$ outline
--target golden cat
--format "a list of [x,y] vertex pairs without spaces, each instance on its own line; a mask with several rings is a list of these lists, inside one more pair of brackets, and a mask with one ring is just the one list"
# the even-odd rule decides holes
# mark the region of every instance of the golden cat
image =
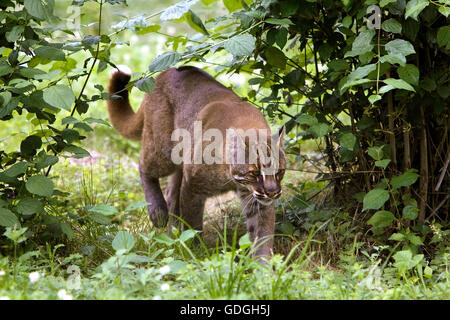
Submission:
[[[254,106],[241,100],[236,94],[222,85],[207,73],[195,67],[182,67],[177,69],[172,68],[156,76],[156,86],[151,94],[146,94],[138,111],[134,113],[129,103],[128,92],[125,88],[130,79],[130,74],[119,70],[114,72],[110,78],[108,92],[119,97],[107,101],[110,120],[117,131],[126,138],[141,141],[142,148],[139,166],[141,182],[148,205],[148,214],[156,227],[166,226],[169,216],[168,212],[182,219],[171,218],[169,223],[174,224],[181,220],[194,229],[202,230],[204,205],[208,197],[233,190],[237,192],[247,219],[247,229],[256,248],[255,255],[261,257],[271,256],[275,223],[274,200],[281,195],[281,182],[285,169],[285,158],[281,145],[284,128],[280,135],[271,136],[270,128],[261,112]],[[195,128],[199,123],[203,132],[211,130],[228,138],[222,149],[217,149],[236,161],[240,148],[244,148],[245,162],[233,161],[229,163],[212,163],[184,161],[177,163],[173,161],[173,151],[178,142],[173,140],[173,133],[181,128],[195,137]],[[159,178],[170,176],[165,200],[159,184]],[[258,141],[254,144],[248,136],[242,136],[241,132],[248,132],[252,130],[257,131]],[[262,161],[262,155],[265,151],[271,157],[272,171],[265,170],[268,161]],[[207,138],[200,142],[200,154],[207,149]],[[251,154],[256,155],[256,161],[249,162]],[[198,140],[190,142],[193,151]]]

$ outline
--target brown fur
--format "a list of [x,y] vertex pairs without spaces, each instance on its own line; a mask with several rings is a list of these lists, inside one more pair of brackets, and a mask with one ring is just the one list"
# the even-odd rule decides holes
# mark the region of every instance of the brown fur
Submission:
[[[124,88],[131,77],[117,70],[111,77],[108,90],[110,94],[118,94],[122,98],[108,100],[108,109],[111,123],[124,137],[141,140],[142,149],[139,168],[146,201],[150,203],[148,210],[151,219],[156,226],[164,226],[167,222],[169,212],[183,220],[186,224],[195,229],[202,230],[204,205],[207,197],[233,190],[237,191],[247,217],[247,228],[253,241],[259,244],[255,255],[266,256],[271,255],[275,222],[274,204],[262,205],[252,196],[252,192],[263,193],[266,199],[280,194],[282,175],[269,177],[265,176],[264,181],[254,177],[243,183],[233,180],[233,175],[246,175],[253,167],[246,165],[237,166],[226,164],[187,164],[175,165],[171,160],[171,150],[177,142],[171,141],[171,135],[174,129],[181,128],[188,129],[193,137],[193,121],[202,121],[203,132],[210,128],[220,129],[224,136],[227,128],[250,129],[265,129],[270,134],[270,128],[261,112],[251,104],[244,102],[234,93],[219,83],[212,77],[203,71],[193,67],[170,68],[156,77],[156,88],[150,95],[146,94],[138,112],[134,113],[128,101],[128,93]],[[159,184],[160,177],[170,176],[165,200]],[[284,152],[280,151],[280,168],[284,169]],[[171,217],[171,224],[176,224],[178,219]]]

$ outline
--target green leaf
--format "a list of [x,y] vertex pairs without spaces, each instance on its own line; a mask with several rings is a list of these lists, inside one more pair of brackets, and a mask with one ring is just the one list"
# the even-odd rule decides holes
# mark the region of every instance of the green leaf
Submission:
[[94,212],[90,214],[89,217],[91,219],[95,222],[99,223],[100,224],[107,225],[111,224],[111,220],[107,217],[104,215],[100,213],[99,213]]
[[161,28],[161,26],[159,25],[151,25],[149,26],[144,27],[136,29],[136,34],[141,35],[159,31]]
[[28,216],[42,213],[44,210],[44,206],[42,202],[38,199],[32,198],[23,198],[25,199],[21,199],[17,205],[17,212],[18,212],[23,215]]
[[340,145],[345,148],[352,151],[354,150],[354,148],[356,141],[356,137],[351,133],[344,133],[339,140]]
[[36,175],[31,177],[30,177],[25,184],[26,188],[30,193],[38,195],[38,196],[49,197],[53,194],[53,186],[54,188],[53,182],[51,179],[45,176],[41,175]]
[[15,25],[10,31],[6,32],[6,40],[9,42],[14,42],[18,40],[23,32],[25,28],[21,25]]
[[125,231],[119,231],[112,242],[112,246],[115,251],[124,250],[128,252],[129,251],[133,248],[135,244],[135,240],[134,238],[129,232]]
[[286,18],[280,19],[274,18],[270,18],[265,20],[266,23],[277,25],[293,25],[293,23],[290,19]]
[[239,57],[248,56],[252,54],[255,48],[256,39],[250,33],[245,33],[241,35],[235,36],[228,40],[224,44],[224,48],[235,57]]
[[438,10],[439,12],[447,18],[450,14],[450,6],[440,6]]
[[395,217],[391,212],[387,211],[377,211],[367,222],[367,224],[369,224],[373,226],[373,227],[382,228],[389,226],[390,226],[395,219]]
[[55,6],[54,0],[24,0],[24,6],[28,13],[34,17],[43,20],[50,20],[53,16],[54,4]]
[[80,159],[80,158],[89,157],[90,155],[90,153],[86,150],[80,147],[78,147],[74,145],[69,145],[65,147],[64,147],[62,151],[63,152],[65,152],[70,153],[70,157]]
[[135,83],[135,86],[140,90],[149,94],[153,91],[156,86],[156,84],[154,78],[150,77],[151,78],[145,78],[140,80]]
[[418,69],[415,65],[409,64],[407,64],[407,65],[399,67],[397,70],[398,73],[400,78],[405,81],[409,83],[414,85],[418,85],[419,84],[419,80],[420,74]]
[[365,53],[370,52],[373,48],[375,46],[370,43],[375,35],[375,31],[371,29],[370,29],[362,31],[358,36],[357,36],[353,42],[352,46],[352,50],[350,52],[346,52],[344,58],[349,57],[351,57],[364,54]]
[[162,12],[160,16],[160,19],[164,21],[177,19],[181,18],[184,14],[188,12],[192,5],[199,1],[197,0],[186,0],[179,2],[169,7]]
[[380,6],[383,7],[384,7],[390,3],[396,2],[398,0],[381,0],[380,2]]
[[390,53],[392,54],[385,55],[380,58],[380,62],[383,63],[387,62],[391,64],[391,65],[398,64],[403,67],[406,63],[406,59],[404,55],[400,54]]
[[9,177],[16,177],[25,173],[29,165],[27,162],[18,162],[3,172],[3,173]]
[[145,201],[136,201],[131,203],[125,208],[125,211],[133,211],[138,209],[143,208],[151,204]]
[[387,20],[382,23],[382,28],[384,31],[393,33],[400,34],[402,30],[402,25],[395,19],[392,18]]
[[201,19],[191,10],[189,10],[186,16],[188,24],[194,29],[206,35],[210,35],[209,34],[204,25]]
[[[11,92],[7,91],[0,93],[0,107],[5,107],[11,100],[12,96]],[[1,73],[0,75],[1,77]]]
[[381,160],[377,160],[375,163],[375,165],[378,167],[382,167],[380,168],[386,169],[386,168],[389,164],[392,161],[389,159],[385,159]]
[[154,238],[155,241],[166,245],[169,246],[173,245],[176,242],[166,234],[164,233],[162,233],[157,235]]
[[55,61],[65,61],[66,59],[64,51],[60,49],[54,47],[48,46],[43,46],[36,48],[34,52],[37,57],[39,57]]
[[373,104],[377,101],[381,100],[382,98],[382,96],[380,95],[370,95],[368,99],[371,104]]
[[281,69],[285,69],[286,67],[287,58],[281,50],[275,47],[271,46],[272,47],[268,47],[265,51],[265,56],[268,64],[274,67],[280,68]]
[[228,10],[230,13],[243,8],[241,0],[223,0],[223,2],[225,6]]
[[409,0],[406,6],[405,18],[406,20],[409,16],[410,17],[417,21],[418,16],[423,10],[423,9],[429,5],[429,0]]
[[17,224],[21,225],[18,219],[14,213],[9,210],[5,208],[0,208],[0,226],[7,227],[12,227]]
[[363,211],[370,209],[378,210],[379,209],[385,204],[385,202],[389,200],[390,196],[388,191],[381,189],[374,189],[370,191],[364,196],[363,203]]
[[437,33],[437,42],[439,47],[444,47],[442,46],[448,47],[450,44],[450,26],[447,25],[447,26],[440,27]]
[[181,56],[178,52],[174,51],[170,51],[159,56],[150,63],[149,67],[149,71],[153,72],[162,71],[166,70],[174,65],[180,60]]
[[330,128],[328,124],[324,123],[320,123],[310,126],[310,128],[308,130],[308,132],[312,133],[316,138],[319,138],[325,136],[330,130]]
[[40,148],[42,145],[42,141],[40,137],[35,135],[31,135],[26,138],[21,142],[20,147],[20,151],[22,156],[28,158],[26,157],[31,157],[35,155],[36,154],[36,150]]
[[388,53],[394,55],[399,54],[397,55],[405,56],[405,57],[416,52],[413,46],[410,42],[400,39],[396,39],[386,43],[385,48]]
[[384,83],[398,89],[402,89],[415,92],[415,89],[409,84],[405,81],[401,79],[394,79],[391,78],[383,80]]
[[308,114],[303,114],[296,118],[296,122],[297,122],[300,124],[306,124],[310,126],[317,124],[318,122],[317,118],[314,117]]
[[251,247],[252,243],[250,239],[249,233],[245,233],[239,240],[239,248],[243,250],[245,250],[247,248]]
[[384,156],[383,147],[384,146],[375,146],[369,148],[368,151],[369,156],[370,156],[375,160],[382,160]]
[[405,187],[410,186],[416,182],[419,176],[420,175],[415,172],[418,170],[412,169],[411,169],[398,176],[392,178],[391,181],[392,188],[395,190],[401,187]]
[[404,207],[402,211],[402,215],[403,219],[411,220],[415,220],[418,216],[418,214],[419,210],[418,210],[417,206],[412,205],[408,205]]
[[88,210],[88,212],[93,212],[101,214],[107,216],[113,215],[117,213],[118,213],[118,211],[115,207],[105,204],[98,204]]
[[63,85],[55,85],[44,90],[43,97],[44,101],[54,107],[67,110],[67,111],[71,111],[72,106],[75,101],[75,96],[71,88],[67,86]]
[[69,224],[65,223],[62,223],[60,224],[61,230],[66,235],[69,240],[73,239],[74,235],[74,232]]
[[185,242],[195,237],[195,236],[198,232],[198,231],[190,229],[185,231],[180,235],[179,239],[180,241]]

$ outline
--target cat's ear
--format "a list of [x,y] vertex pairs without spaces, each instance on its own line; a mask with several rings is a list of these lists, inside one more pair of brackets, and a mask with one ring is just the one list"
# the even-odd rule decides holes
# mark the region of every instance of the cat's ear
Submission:
[[283,142],[286,129],[284,124],[280,129],[278,133],[278,134],[273,135],[273,138],[276,139],[277,139],[277,146],[279,149],[283,149]]
[[245,162],[245,141],[239,131],[234,128],[228,128],[226,131],[226,143],[227,163],[232,164],[241,164]]

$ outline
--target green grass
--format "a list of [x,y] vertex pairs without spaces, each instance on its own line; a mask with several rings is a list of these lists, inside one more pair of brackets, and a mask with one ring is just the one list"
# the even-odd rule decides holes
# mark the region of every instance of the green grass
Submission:
[[[449,252],[443,252],[430,262],[430,270],[424,273],[425,261],[409,269],[401,268],[379,248],[342,236],[350,230],[341,224],[340,210],[319,206],[309,213],[314,217],[304,221],[304,226],[289,234],[289,206],[295,206],[295,200],[316,192],[324,184],[305,182],[306,176],[291,172],[286,179],[286,188],[291,188],[277,206],[279,215],[274,256],[266,267],[252,259],[248,239],[238,227],[240,209],[233,200],[209,209],[210,219],[215,220],[216,228],[208,231],[215,236],[212,244],[198,240],[196,233],[190,230],[180,234],[176,231],[170,239],[163,230],[152,229],[144,208],[128,211],[126,206],[143,200],[136,163],[136,155],[129,156],[114,151],[106,155],[100,153],[93,163],[85,159],[79,163],[69,160],[56,166],[52,174],[57,177],[57,188],[70,192],[64,207],[55,208],[52,214],[63,217],[71,213],[84,218],[87,207],[103,203],[118,208],[117,213],[111,217],[112,223],[105,225],[88,221],[74,224],[73,238],[51,239],[46,243],[25,233],[28,240],[18,243],[15,255],[11,243],[1,242],[10,249],[0,256],[0,298],[8,299],[448,299],[450,288],[448,265]],[[337,237],[331,243],[339,247],[331,259],[330,238],[333,234]],[[225,209],[232,211],[227,220],[221,220]]]

